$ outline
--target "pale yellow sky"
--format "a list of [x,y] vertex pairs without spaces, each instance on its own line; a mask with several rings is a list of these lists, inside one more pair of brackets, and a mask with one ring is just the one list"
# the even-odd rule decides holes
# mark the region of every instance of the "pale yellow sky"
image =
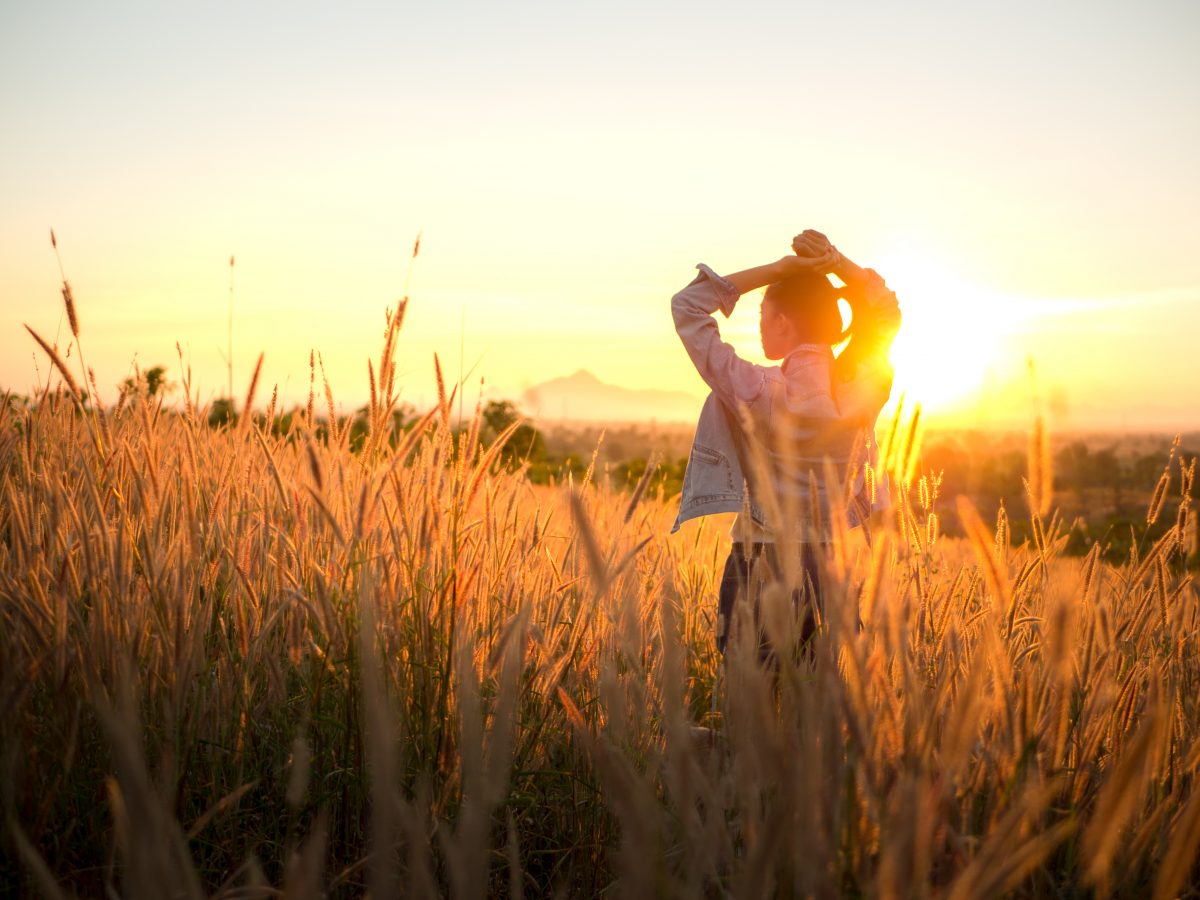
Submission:
[[[437,4],[414,10],[392,4],[211,6],[186,12],[148,3],[3,10],[0,24],[0,386],[24,392],[45,369],[21,323],[65,345],[57,269],[47,235],[54,226],[80,311],[85,355],[110,395],[131,365],[175,364],[175,341],[183,344],[204,400],[224,393],[229,254],[235,254],[235,395],[243,393],[257,352],[265,350],[264,380],[297,400],[307,392],[309,349],[319,349],[347,412],[367,395],[366,356],[376,352],[385,307],[403,292],[412,237],[424,231],[400,353],[406,398],[419,403],[431,394],[434,351],[452,374],[471,367],[500,396],[584,367],[614,384],[704,392],[672,332],[667,302],[701,260],[725,272],[780,256],[793,232],[817,226],[858,262],[876,267],[898,291],[907,318],[896,351],[898,387],[967,423],[1028,418],[1027,357],[1035,358],[1043,401],[1064,426],[1187,428],[1200,426],[1200,359],[1190,347],[1200,327],[1200,116],[1199,10],[1191,2],[1014,4],[993,10],[881,3],[809,12],[794,5],[616,4]],[[750,356],[754,353],[755,297],[726,326]]]

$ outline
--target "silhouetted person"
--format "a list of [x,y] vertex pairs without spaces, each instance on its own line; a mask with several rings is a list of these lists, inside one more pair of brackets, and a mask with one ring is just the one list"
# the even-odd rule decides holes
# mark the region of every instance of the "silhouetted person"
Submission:
[[[865,467],[876,463],[875,422],[890,393],[893,371],[887,356],[901,320],[897,300],[878,274],[848,261],[821,233],[809,230],[793,239],[793,255],[723,277],[701,264],[699,276],[671,299],[676,330],[695,366],[711,390],[701,412],[685,476],[675,531],[685,520],[713,513],[737,512],[731,551],[726,561],[718,601],[717,647],[725,653],[736,607],[749,601],[756,623],[763,591],[772,581],[788,588],[802,618],[800,643],[806,649],[822,614],[819,558],[830,536],[830,493],[827,465],[842,479],[851,479],[847,515],[850,526],[867,525],[871,510],[887,504],[887,481],[867,479]],[[729,316],[742,295],[766,286],[759,317],[763,356],[781,364],[763,367],[743,359],[720,336],[715,312]],[[848,333],[843,331],[838,297],[846,299],[852,315]],[[766,661],[772,652],[760,630],[761,654]],[[850,341],[836,358],[832,348],[848,337]],[[826,275],[835,274],[846,286],[836,289]]]

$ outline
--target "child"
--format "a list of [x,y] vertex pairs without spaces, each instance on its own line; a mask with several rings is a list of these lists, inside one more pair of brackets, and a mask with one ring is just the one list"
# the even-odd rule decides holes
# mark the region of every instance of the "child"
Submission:
[[[857,434],[864,433],[865,463],[875,463],[874,424],[891,391],[892,369],[887,356],[901,319],[896,299],[876,273],[851,263],[819,232],[807,231],[793,239],[793,255],[723,277],[701,264],[700,274],[671,300],[676,330],[698,372],[711,389],[700,415],[685,477],[675,531],[688,518],[737,511],[733,545],[725,566],[718,604],[717,645],[724,654],[735,604],[750,601],[757,622],[762,588],[771,581],[791,581],[794,601],[803,612],[802,645],[811,639],[822,611],[817,555],[829,539],[829,486],[826,482],[826,460],[840,477],[852,477],[849,524],[866,524],[872,505],[861,466],[848,473]],[[759,314],[763,355],[778,366],[760,366],[742,359],[720,337],[715,311],[730,315],[742,294],[767,286]],[[851,328],[844,334],[837,302],[843,296],[852,308]],[[850,341],[836,359],[831,349],[849,335]],[[837,290],[825,276],[833,272],[846,286]],[[764,638],[761,655],[770,655]],[[877,494],[875,507],[887,501]]]

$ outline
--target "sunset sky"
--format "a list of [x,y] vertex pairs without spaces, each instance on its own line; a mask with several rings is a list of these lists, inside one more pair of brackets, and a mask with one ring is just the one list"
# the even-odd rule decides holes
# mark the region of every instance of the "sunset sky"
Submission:
[[[668,301],[701,261],[727,272],[780,257],[796,231],[820,228],[852,259],[878,269],[899,294],[906,321],[894,353],[899,387],[956,425],[1026,421],[1032,405],[1027,360],[1033,358],[1040,401],[1059,428],[1200,428],[1200,5],[1193,1],[998,4],[508,3],[5,4],[0,26],[0,387],[26,393],[48,366],[21,323],[67,346],[51,226],[79,308],[84,353],[109,401],[132,365],[167,364],[178,381],[178,340],[204,402],[224,393],[229,257],[234,253],[234,393],[244,393],[255,356],[265,350],[262,398],[275,383],[290,401],[307,395],[309,349],[319,349],[345,412],[367,396],[366,356],[377,353],[386,307],[404,293],[413,237],[424,232],[398,357],[405,400],[420,404],[430,397],[435,350],[452,376],[469,371],[469,398],[485,377],[490,396],[515,396],[534,383],[585,368],[615,385],[704,392],[672,330]],[[757,298],[750,298],[724,328],[751,356],[756,352]]]

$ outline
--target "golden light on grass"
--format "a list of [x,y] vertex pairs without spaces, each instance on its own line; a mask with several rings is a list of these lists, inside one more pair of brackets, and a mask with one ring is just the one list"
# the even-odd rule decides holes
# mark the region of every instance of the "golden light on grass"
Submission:
[[[375,375],[370,440],[352,452],[349,426],[296,415],[281,434],[248,414],[237,427],[208,429],[205,408],[172,413],[132,395],[120,410],[94,411],[108,433],[106,454],[88,436],[94,418],[72,403],[0,404],[0,756],[6,763],[6,880],[46,892],[131,896],[267,895],[390,894],[404,884],[423,894],[698,896],[952,896],[1043,895],[1097,887],[1119,896],[1172,895],[1193,876],[1200,831],[1200,664],[1191,648],[1200,613],[1200,595],[1179,568],[1180,538],[1173,527],[1129,565],[1063,557],[1064,532],[1051,517],[1027,544],[1011,546],[1008,513],[987,524],[969,502],[939,497],[939,479],[913,475],[917,425],[898,415],[887,445],[896,504],[874,527],[871,547],[833,516],[837,546],[822,571],[828,615],[811,661],[783,653],[777,677],[761,671],[753,639],[736,641],[723,669],[712,646],[715,570],[729,537],[703,522],[668,537],[675,505],[641,481],[633,495],[609,486],[593,468],[581,483],[539,488],[501,465],[500,443],[481,445],[479,416],[460,427],[448,410],[458,387],[442,384],[440,404],[416,423],[395,424],[391,358],[398,339],[390,317]],[[1178,523],[1189,501],[1165,488],[1154,496],[1155,516]],[[769,630],[781,642],[799,628],[784,601],[770,607]],[[966,541],[944,536],[953,509],[966,527]],[[716,728],[700,743],[692,726]]]

